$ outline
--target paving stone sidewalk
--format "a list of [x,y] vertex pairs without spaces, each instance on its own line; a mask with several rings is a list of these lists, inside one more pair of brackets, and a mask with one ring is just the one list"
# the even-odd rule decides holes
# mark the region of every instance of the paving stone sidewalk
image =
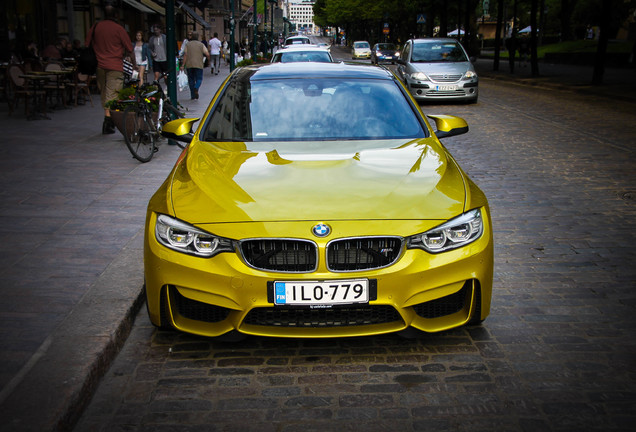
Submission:
[[[0,243],[0,290],[3,300],[0,309],[0,420],[2,430],[45,431],[68,428],[74,421],[128,334],[132,320],[140,307],[143,282],[141,255],[145,209],[150,196],[164,180],[181,151],[177,146],[167,146],[165,139],[150,163],[142,164],[132,158],[120,134],[101,136],[103,111],[99,106],[99,95],[92,95],[93,103],[49,112],[50,120],[26,120],[23,105],[10,117],[5,100],[0,107],[0,231],[4,240]],[[188,92],[179,93],[179,101],[189,109],[189,116],[200,116],[229,70],[226,66],[220,74],[212,77],[207,69],[199,100],[190,102]]]

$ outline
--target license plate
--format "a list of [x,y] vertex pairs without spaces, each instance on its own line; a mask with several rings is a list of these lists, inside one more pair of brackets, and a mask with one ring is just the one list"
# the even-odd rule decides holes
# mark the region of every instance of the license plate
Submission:
[[439,91],[453,91],[457,90],[457,86],[455,85],[438,85],[440,86],[436,86],[436,90]]
[[360,303],[369,303],[369,282],[366,278],[357,280],[321,281],[296,281],[274,282],[274,303],[277,305],[330,305]]

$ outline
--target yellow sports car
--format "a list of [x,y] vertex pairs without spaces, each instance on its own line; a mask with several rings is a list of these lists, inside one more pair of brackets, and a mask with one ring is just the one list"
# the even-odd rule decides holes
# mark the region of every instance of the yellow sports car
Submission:
[[212,337],[251,335],[312,338],[356,336],[418,330],[435,332],[482,321],[489,314],[493,273],[492,225],[487,200],[438,139],[467,132],[469,126],[457,116],[429,115],[436,124],[436,133],[394,73],[382,67],[339,63],[278,63],[237,69],[225,80],[196,129],[192,129],[197,119],[177,119],[163,126],[163,135],[188,143],[167,179],[151,199],[148,207],[145,240],[145,278],[148,313],[154,325]]

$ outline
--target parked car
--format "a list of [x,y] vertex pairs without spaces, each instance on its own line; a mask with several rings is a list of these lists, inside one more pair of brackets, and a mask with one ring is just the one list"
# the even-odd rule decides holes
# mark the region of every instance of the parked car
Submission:
[[371,59],[371,53],[370,44],[366,41],[355,41],[352,46],[352,59]]
[[284,63],[293,62],[333,62],[333,59],[330,53],[327,49],[311,45],[294,45],[281,49],[275,52],[272,58],[271,62],[274,63],[280,62]]
[[212,337],[236,335],[317,338],[371,335],[410,330],[436,332],[484,320],[490,311],[493,270],[492,224],[487,200],[438,139],[464,133],[469,129],[465,121],[454,116],[430,115],[437,128],[435,132],[396,76],[385,68],[359,64],[302,62],[253,65],[236,69],[219,89],[197,127],[193,126],[198,119],[178,119],[163,125],[164,136],[188,143],[169,176],[148,203],[144,247],[146,300],[150,319],[156,326]]
[[371,53],[371,57],[372,63],[377,64],[384,62],[389,62],[393,64],[398,60],[400,56],[400,52],[394,44],[388,43],[378,43],[373,46]]
[[304,44],[308,45],[311,44],[311,40],[306,36],[292,36],[285,39],[284,46],[298,45],[298,44],[302,45]]
[[462,46],[456,39],[448,38],[428,38],[426,39],[414,39],[407,41],[402,50],[397,71],[414,98],[419,101],[459,100],[474,103],[478,98],[478,76],[466,52]]

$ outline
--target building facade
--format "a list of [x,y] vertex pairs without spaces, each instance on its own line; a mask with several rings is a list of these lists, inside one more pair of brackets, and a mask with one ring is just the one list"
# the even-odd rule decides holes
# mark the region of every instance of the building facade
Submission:
[[314,15],[313,10],[314,0],[289,0],[287,3],[285,8],[287,13],[287,17],[291,23],[295,24],[296,30],[300,33],[310,33],[312,34],[319,30],[314,26]]
[[[93,23],[104,18],[103,9],[104,0],[0,0],[0,62],[18,60],[30,42],[35,42],[40,52],[61,37],[65,38],[70,42],[77,40],[83,46],[87,34]],[[254,0],[223,0],[191,1],[183,2],[179,0],[110,0],[119,10],[119,21],[129,34],[132,41],[137,30],[143,30],[148,39],[154,24],[161,24],[165,29],[166,23],[165,9],[167,1],[172,1],[175,10],[174,31],[178,45],[185,38],[189,30],[197,30],[202,40],[209,40],[215,32],[230,41],[231,3],[234,7],[235,25],[235,36],[237,40],[247,37],[251,31],[246,20],[240,19],[254,3]],[[195,4],[203,5],[195,8]]]

